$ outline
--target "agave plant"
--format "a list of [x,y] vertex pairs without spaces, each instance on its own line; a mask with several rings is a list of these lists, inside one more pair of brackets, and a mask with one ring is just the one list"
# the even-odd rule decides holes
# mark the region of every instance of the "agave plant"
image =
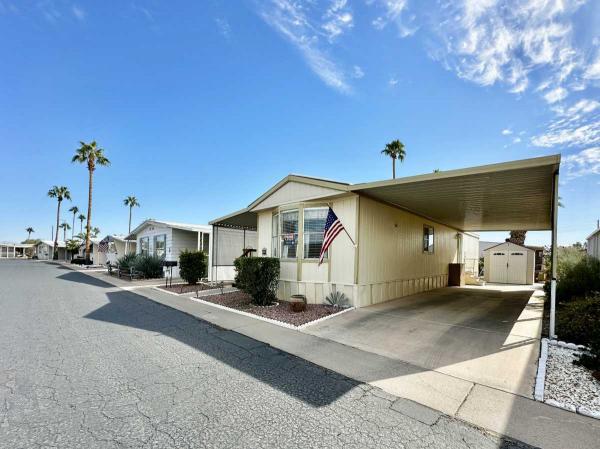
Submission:
[[333,291],[328,294],[325,299],[326,303],[327,303],[331,306],[339,308],[343,308],[348,307],[349,303],[348,299],[344,293],[337,291]]

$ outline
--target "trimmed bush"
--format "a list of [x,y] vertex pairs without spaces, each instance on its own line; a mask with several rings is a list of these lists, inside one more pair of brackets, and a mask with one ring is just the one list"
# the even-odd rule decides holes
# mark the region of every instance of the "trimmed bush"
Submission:
[[254,303],[258,305],[268,305],[275,302],[277,289],[280,273],[280,262],[278,258],[256,257],[240,257],[233,261],[236,269],[235,282],[236,286],[252,296]]
[[592,369],[600,370],[600,292],[583,299],[579,299],[563,306],[557,315],[557,332],[561,340],[584,345],[589,348],[589,353],[583,354],[580,360],[581,364]]
[[197,283],[201,278],[206,276],[207,272],[207,257],[205,253],[201,251],[186,251],[181,252],[179,258],[179,269],[180,277],[189,284],[193,285]]
[[[591,257],[586,255],[580,258],[571,257],[565,260],[560,261],[557,268],[557,297],[560,302],[568,302],[578,298],[581,298],[594,292],[600,291],[600,260]],[[549,281],[545,287],[546,293],[549,297]]]
[[154,256],[147,255],[138,255],[135,259],[133,265],[134,270],[138,271],[142,274],[144,278],[150,279],[155,278],[163,278],[163,265],[162,267],[163,258]]

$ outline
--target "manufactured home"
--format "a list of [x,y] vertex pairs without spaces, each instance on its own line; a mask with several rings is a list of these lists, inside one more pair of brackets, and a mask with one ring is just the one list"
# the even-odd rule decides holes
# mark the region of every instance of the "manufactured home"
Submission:
[[112,235],[108,235],[98,242],[99,261],[98,263],[103,265],[109,263],[113,265],[117,264],[118,259],[122,257],[126,254],[136,254],[136,240],[127,240],[125,235]]
[[587,251],[588,255],[595,258],[600,259],[600,221],[596,230],[590,234],[587,238]]
[[[50,240],[42,240],[36,245],[36,249],[35,254],[39,260],[53,260],[54,252],[54,242]],[[65,242],[61,241],[58,241],[58,260],[65,261],[69,259],[66,248]]]
[[[136,254],[150,255],[162,258],[166,261],[178,261],[180,253],[185,250],[201,250],[208,254],[211,231],[211,227],[206,225],[192,224],[163,221],[150,219],[144,221],[132,231],[126,239],[135,241],[135,250]],[[173,276],[178,278],[179,274],[178,267],[173,267]]]
[[[293,294],[304,294],[310,303],[321,303],[330,291],[342,291],[354,306],[361,307],[449,285],[449,280],[457,265],[475,276],[479,257],[478,232],[518,229],[535,230],[552,230],[556,219],[559,155],[359,184],[353,184],[297,175],[288,175],[245,208],[210,222],[212,228],[210,272],[218,272],[221,249],[215,236],[224,229],[248,230],[257,232],[256,257],[270,256],[280,258],[279,299],[287,299]],[[346,231],[339,234],[329,249],[322,264],[318,263],[325,222],[329,207],[335,212]],[[518,204],[508,198],[523,198]]]

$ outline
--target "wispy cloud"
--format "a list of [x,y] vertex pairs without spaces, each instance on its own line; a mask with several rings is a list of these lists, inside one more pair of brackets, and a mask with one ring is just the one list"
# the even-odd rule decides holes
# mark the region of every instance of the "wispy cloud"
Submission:
[[86,17],[86,12],[80,7],[76,5],[73,5],[71,9],[73,14],[77,20],[81,21],[85,21]]
[[349,93],[353,90],[347,80],[347,76],[341,65],[330,56],[329,51],[331,42],[337,38],[347,29],[351,26],[352,20],[345,1],[334,0],[330,3],[330,7],[324,14],[314,9],[315,5],[311,1],[306,3],[289,0],[272,0],[260,12],[264,20],[298,49],[313,72],[327,85],[343,93]]
[[567,90],[562,87],[558,87],[556,88],[551,90],[547,92],[543,95],[544,99],[549,103],[552,104],[565,99],[568,95],[568,94]]
[[363,69],[359,66],[354,64],[352,76],[357,79],[360,79],[364,77],[365,73]]
[[394,77],[391,77],[388,81],[389,86],[396,86],[398,83],[398,79]]
[[231,36],[231,28],[227,19],[223,18],[216,18],[215,21],[216,24],[220,34],[226,39],[229,39]]
[[401,37],[407,37],[412,35],[420,28],[415,24],[416,16],[408,12],[409,3],[408,0],[378,0],[374,2],[381,13],[372,21],[372,25],[378,30],[382,30],[390,23],[394,23],[396,26]]
[[510,128],[506,128],[501,131],[501,134],[507,136],[513,134],[513,132]]
[[587,175],[600,175],[600,147],[591,147],[576,153],[563,158],[562,165],[566,170],[566,175],[567,179],[575,178]]

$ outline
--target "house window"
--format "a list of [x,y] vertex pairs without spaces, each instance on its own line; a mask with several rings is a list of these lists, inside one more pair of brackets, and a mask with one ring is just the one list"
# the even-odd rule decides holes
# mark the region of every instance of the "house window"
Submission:
[[165,256],[166,250],[166,236],[167,235],[163,234],[162,235],[158,235],[154,236],[154,255],[157,257],[163,258]]
[[423,253],[434,254],[434,227],[427,225],[423,225]]
[[140,254],[144,256],[150,255],[149,254],[149,237],[144,237],[140,239]]
[[279,214],[272,215],[272,234],[271,257],[278,257],[279,255]]
[[281,212],[281,258],[297,258],[298,228],[298,210]]
[[318,208],[310,208],[304,209],[304,233],[303,237],[304,241],[304,259],[318,259],[319,257],[323,241],[324,229],[328,212],[328,207],[320,207]]

